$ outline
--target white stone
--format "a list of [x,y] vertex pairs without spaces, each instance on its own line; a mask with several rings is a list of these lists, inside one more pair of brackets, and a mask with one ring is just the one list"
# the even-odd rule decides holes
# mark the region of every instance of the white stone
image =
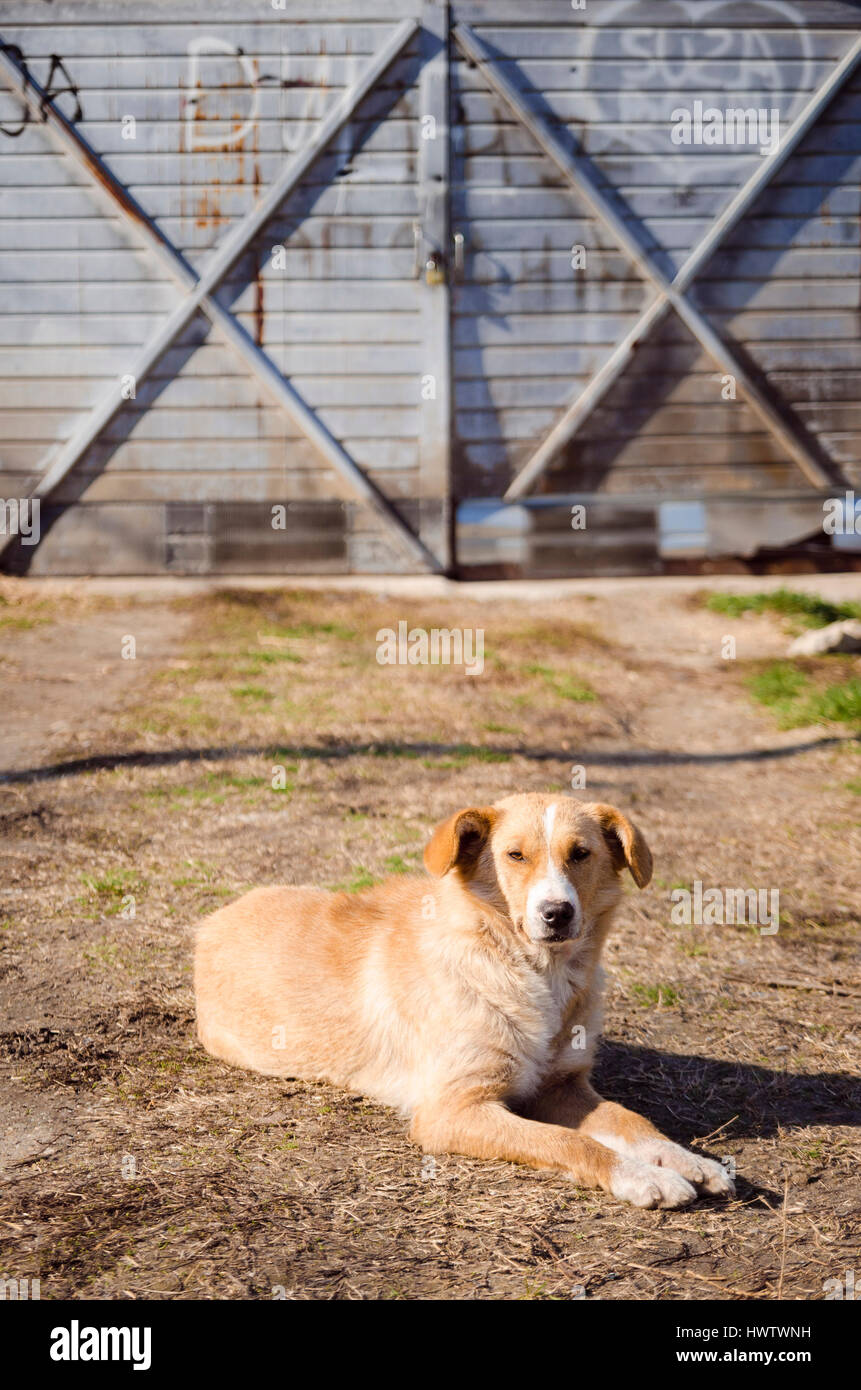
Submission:
[[787,651],[789,656],[806,656],[822,654],[828,652],[844,653],[861,652],[861,620],[847,619],[832,623],[822,628],[807,631],[794,640]]

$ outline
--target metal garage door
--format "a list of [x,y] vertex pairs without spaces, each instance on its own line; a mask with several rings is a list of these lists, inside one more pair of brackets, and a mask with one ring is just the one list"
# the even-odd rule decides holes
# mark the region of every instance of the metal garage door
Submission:
[[861,483],[861,351],[858,332],[861,207],[861,49],[855,0],[453,0],[280,0],[207,4],[113,0],[92,4],[13,0],[4,9],[0,87],[0,497],[42,493],[42,545],[8,544],[4,561],[35,572],[371,570],[499,566],[556,573],[658,567],[667,551],[745,552],[817,529],[824,495]]
[[4,15],[0,124],[2,333],[0,341],[0,456],[4,497],[42,493],[42,546],[15,545],[19,566],[58,570],[448,568],[448,382],[437,361],[447,322],[445,300],[423,271],[441,236],[435,165],[447,149],[441,8],[418,1],[206,5],[167,3],[46,4],[8,5]]
[[[822,496],[861,479],[861,360],[858,287],[861,180],[861,51],[858,4],[658,0],[588,0],[588,4],[453,0],[453,222],[462,268],[454,293],[456,493],[463,498],[458,552],[463,563],[562,573],[657,568],[668,552],[743,553],[822,529]],[[686,131],[682,115],[729,109],[765,115],[753,129],[741,121]]]

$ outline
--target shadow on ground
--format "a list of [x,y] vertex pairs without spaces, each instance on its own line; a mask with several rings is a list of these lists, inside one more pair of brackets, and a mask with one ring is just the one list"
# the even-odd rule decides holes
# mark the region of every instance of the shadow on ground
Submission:
[[847,1074],[830,1072],[809,1074],[775,1070],[745,1062],[731,1062],[695,1055],[674,1054],[604,1038],[593,1079],[597,1089],[608,1098],[638,1110],[671,1135],[685,1140],[692,1133],[706,1137],[720,1128],[728,1139],[772,1137],[783,1128],[816,1125],[861,1125],[861,1079]]
[[[356,756],[401,757],[444,757],[472,752],[483,760],[505,759],[515,756],[538,762],[557,762],[560,758],[560,749],[496,747],[492,745],[445,744],[430,742],[375,742],[353,743],[340,742],[327,745],[298,745],[280,744],[171,749],[90,756],[35,768],[0,770],[0,784],[31,783],[126,767],[176,766],[186,762],[228,761],[246,757],[277,757],[295,759],[344,759]],[[760,762],[791,757],[805,752],[858,742],[861,737],[859,733],[811,739],[789,745],[724,752],[691,752],[671,750],[579,751],[595,766],[668,766]],[[574,757],[576,753],[566,752],[564,758]]]

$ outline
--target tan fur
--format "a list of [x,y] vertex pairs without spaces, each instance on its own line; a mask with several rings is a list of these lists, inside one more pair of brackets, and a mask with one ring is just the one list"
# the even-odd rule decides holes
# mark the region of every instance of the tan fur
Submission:
[[[231,1063],[267,1074],[325,1080],[399,1108],[411,1116],[411,1137],[428,1151],[448,1151],[560,1170],[582,1185],[602,1188],[641,1206],[679,1206],[695,1197],[694,1182],[715,1193],[733,1191],[722,1168],[669,1142],[646,1120],[599,1097],[588,1084],[602,1012],[600,954],[620,893],[619,872],[627,865],[640,887],[651,877],[651,856],[642,834],[617,809],[564,797],[519,794],[489,807],[465,808],[436,828],[424,855],[431,879],[396,879],[354,895],[291,887],[260,888],[213,914],[198,930],[194,960],[199,1037],[209,1052]],[[550,940],[543,910],[564,899],[573,905],[572,939]]]

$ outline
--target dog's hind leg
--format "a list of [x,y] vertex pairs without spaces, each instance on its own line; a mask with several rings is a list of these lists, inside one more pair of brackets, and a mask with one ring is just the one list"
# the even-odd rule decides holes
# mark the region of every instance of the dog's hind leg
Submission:
[[[271,1075],[280,1075],[289,1074],[284,1066],[269,1062],[268,1058],[259,1051],[251,1051],[241,1039],[219,1024],[209,1021],[198,1023],[198,1037],[203,1047],[213,1056],[234,1066]],[[273,1058],[279,1054],[273,1053]]]

